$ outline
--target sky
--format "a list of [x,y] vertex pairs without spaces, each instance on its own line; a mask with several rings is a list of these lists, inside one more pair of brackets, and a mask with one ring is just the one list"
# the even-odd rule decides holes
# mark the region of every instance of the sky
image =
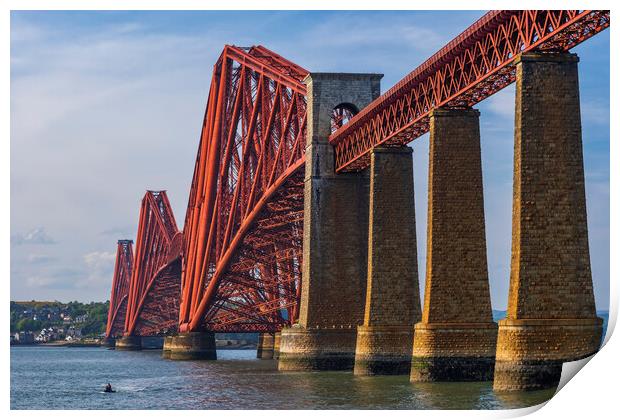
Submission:
[[[140,201],[147,189],[166,189],[180,229],[183,223],[212,69],[225,44],[245,46],[262,44],[312,72],[383,72],[382,92],[388,89],[483,14],[475,11],[407,12],[120,12],[12,11],[11,18],[11,300],[103,301],[109,298],[117,239],[135,239]],[[590,252],[597,310],[609,308],[609,77],[609,30],[573,49],[580,57],[579,69]],[[509,280],[513,162],[514,84],[476,106],[481,112],[481,137],[489,276],[493,309],[506,309]],[[423,292],[425,270],[428,161],[428,134],[413,142],[416,213],[420,283]]]

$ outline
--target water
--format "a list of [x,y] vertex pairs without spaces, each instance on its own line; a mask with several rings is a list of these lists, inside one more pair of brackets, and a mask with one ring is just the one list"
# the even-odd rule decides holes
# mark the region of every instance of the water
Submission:
[[[350,372],[285,373],[277,371],[275,360],[257,360],[255,350],[218,350],[218,361],[174,361],[162,359],[159,351],[121,352],[98,348],[75,348],[23,347],[11,347],[11,409],[495,409],[524,407],[538,404],[551,398],[553,390],[524,393],[494,394],[491,382],[428,384],[410,384],[407,376],[389,377],[356,377]],[[108,381],[118,392],[109,395],[101,391]]]

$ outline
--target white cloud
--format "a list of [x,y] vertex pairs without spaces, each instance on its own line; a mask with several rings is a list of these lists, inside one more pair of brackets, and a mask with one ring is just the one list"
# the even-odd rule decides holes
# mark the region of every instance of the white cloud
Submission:
[[45,228],[41,227],[37,227],[24,235],[18,233],[11,236],[11,245],[22,245],[26,244],[37,245],[46,245],[55,244],[56,242],[45,230]]
[[111,252],[103,251],[94,251],[83,256],[84,261],[89,269],[98,270],[103,268],[107,269],[110,263],[115,261],[115,253]]
[[512,120],[514,119],[515,105],[515,88],[513,84],[496,93],[484,101],[484,107],[497,116]]

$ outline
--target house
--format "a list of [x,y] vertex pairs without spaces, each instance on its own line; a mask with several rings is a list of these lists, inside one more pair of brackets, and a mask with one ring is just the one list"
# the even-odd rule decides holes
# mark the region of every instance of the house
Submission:
[[16,334],[16,341],[17,341],[21,344],[33,344],[35,340],[34,339],[34,334],[30,331],[22,331]]
[[81,333],[81,329],[74,326],[69,326],[71,327],[67,328],[66,334],[67,338],[71,337],[73,339],[77,339],[81,338],[82,334]]
[[75,322],[78,323],[82,323],[86,322],[88,318],[88,314],[84,314],[75,317]]

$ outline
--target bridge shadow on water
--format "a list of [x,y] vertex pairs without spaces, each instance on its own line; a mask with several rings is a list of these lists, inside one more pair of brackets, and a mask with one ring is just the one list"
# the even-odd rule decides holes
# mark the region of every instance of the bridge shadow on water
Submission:
[[[491,382],[426,384],[410,384],[408,376],[356,377],[350,372],[314,372],[300,373],[278,372],[276,361],[255,359],[256,350],[220,350],[217,361],[174,361],[162,359],[159,351],[124,352],[105,350],[101,348],[47,348],[36,346],[11,349],[11,409],[499,409],[532,406],[547,400],[553,395],[552,391],[498,395],[493,392]],[[117,393],[103,394],[103,384],[111,382]]]
[[492,389],[492,382],[410,384],[408,376],[357,377],[350,372],[278,372],[276,361],[255,359],[252,351],[218,351],[218,362],[187,362],[187,366],[192,372],[188,386],[200,388],[205,386],[205,380],[216,376],[220,385],[218,392],[212,387],[197,398],[198,405],[207,408],[268,409],[502,409],[527,407],[545,402],[553,396],[554,390],[523,393],[495,394]]

